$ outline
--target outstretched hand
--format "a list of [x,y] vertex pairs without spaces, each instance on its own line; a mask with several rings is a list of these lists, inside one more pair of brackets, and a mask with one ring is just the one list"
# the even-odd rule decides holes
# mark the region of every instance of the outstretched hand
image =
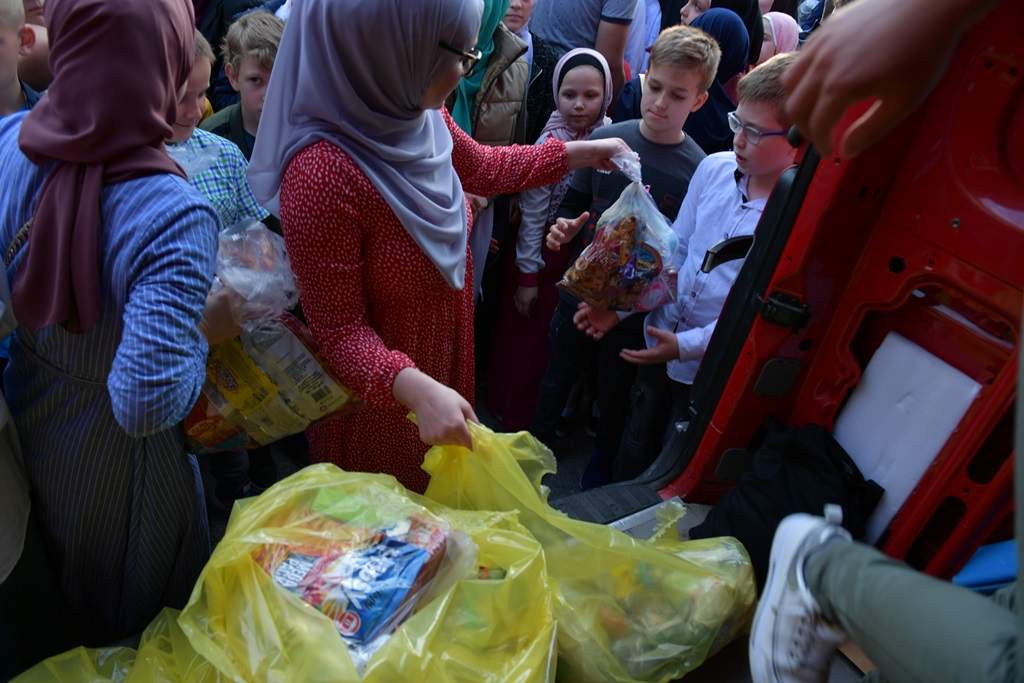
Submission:
[[604,139],[566,142],[569,171],[589,166],[598,170],[613,171],[618,167],[612,162],[613,157],[621,153],[632,153],[633,151],[625,141],[620,138],[608,138]]
[[574,322],[578,329],[595,340],[600,340],[614,327],[619,323],[618,315],[613,311],[606,309],[592,307],[585,302],[581,302],[574,316]]
[[546,244],[549,249],[553,251],[559,251],[561,246],[571,241],[580,231],[590,217],[590,213],[586,211],[575,219],[565,218],[558,218],[555,223],[550,227],[546,240]]
[[623,350],[619,357],[628,362],[641,365],[653,365],[679,359],[679,350],[678,341],[674,333],[651,326],[647,326],[647,332],[656,342],[655,346],[642,350]]
[[[965,0],[860,0],[836,11],[812,36],[784,77],[784,82],[789,95],[785,110],[802,133],[824,154],[831,154],[834,144],[838,143],[841,157],[852,158],[876,142],[907,116],[922,102],[942,76],[956,47],[960,33],[993,2]],[[848,128],[841,140],[834,140],[834,128],[849,106],[866,100],[875,100],[869,109]]]

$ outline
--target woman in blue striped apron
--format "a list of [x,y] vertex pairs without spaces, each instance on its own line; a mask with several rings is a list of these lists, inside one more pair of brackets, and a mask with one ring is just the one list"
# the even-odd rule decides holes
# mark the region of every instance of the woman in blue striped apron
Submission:
[[178,91],[190,73],[194,47],[193,18],[190,0],[49,0],[47,4],[54,82],[32,113],[12,115],[0,123],[0,242],[18,322],[3,386],[20,438],[31,492],[32,516],[71,613],[54,617],[86,623],[85,644],[109,643],[139,633],[163,606],[183,606],[209,553],[209,534],[195,459],[187,453],[179,424],[197,399],[205,374],[204,308],[215,265],[217,219],[212,209],[188,184],[182,171],[167,156],[162,142],[170,135]]

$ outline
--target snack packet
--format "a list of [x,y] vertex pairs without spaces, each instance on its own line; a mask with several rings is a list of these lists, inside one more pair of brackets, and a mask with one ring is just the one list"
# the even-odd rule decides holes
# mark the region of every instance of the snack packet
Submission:
[[660,212],[641,182],[639,157],[633,153],[618,155],[612,160],[631,181],[615,203],[604,212],[598,222],[594,238],[564,275],[558,286],[594,307],[622,311],[649,311],[675,298],[675,273],[670,264],[679,241],[667,219]]
[[452,530],[443,521],[423,515],[414,515],[379,528],[354,525],[323,516],[306,522],[319,536],[306,543],[275,544],[262,546],[253,552],[254,559],[270,576],[277,586],[296,595],[329,618],[345,643],[356,669],[361,672],[374,654],[411,613],[437,579],[442,566],[459,565],[458,577],[468,574],[476,557],[471,543],[464,534]]

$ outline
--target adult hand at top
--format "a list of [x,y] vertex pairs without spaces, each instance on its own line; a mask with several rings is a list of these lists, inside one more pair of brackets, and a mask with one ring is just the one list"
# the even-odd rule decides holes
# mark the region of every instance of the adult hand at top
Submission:
[[611,159],[619,153],[632,153],[632,149],[621,138],[609,138],[605,139],[566,142],[566,150],[568,157],[568,163],[570,171],[589,166],[603,171],[612,171],[616,168]]
[[855,156],[877,141],[921,103],[942,76],[962,33],[993,4],[993,0],[860,0],[836,11],[812,36],[783,80],[790,95],[785,109],[799,129],[824,155],[832,154],[834,128],[848,107],[860,101],[875,99],[872,107],[853,123],[839,142],[840,154],[846,158]]

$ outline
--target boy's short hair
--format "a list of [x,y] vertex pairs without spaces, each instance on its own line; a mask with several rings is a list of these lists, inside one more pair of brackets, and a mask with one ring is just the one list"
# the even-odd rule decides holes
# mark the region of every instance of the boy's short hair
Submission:
[[720,47],[714,39],[702,30],[684,25],[679,25],[664,29],[650,50],[650,65],[669,65],[700,70],[702,78],[701,86],[704,91],[708,90],[714,82],[717,73],[721,55]]
[[208,40],[204,37],[202,33],[196,30],[195,35],[195,41],[194,60],[207,59],[211,65],[216,61],[216,57]]
[[0,25],[10,29],[19,30],[25,23],[25,14],[23,0],[0,0]]
[[260,10],[242,16],[230,26],[221,46],[221,50],[225,65],[229,63],[237,73],[244,58],[248,56],[256,59],[262,68],[269,70],[273,67],[285,25],[283,21],[272,13]]
[[740,102],[752,102],[766,104],[772,107],[779,122],[784,126],[789,126],[791,123],[785,113],[784,104],[787,97],[787,93],[783,84],[783,77],[786,71],[797,57],[796,51],[777,55],[769,59],[741,78],[738,84],[737,93]]

